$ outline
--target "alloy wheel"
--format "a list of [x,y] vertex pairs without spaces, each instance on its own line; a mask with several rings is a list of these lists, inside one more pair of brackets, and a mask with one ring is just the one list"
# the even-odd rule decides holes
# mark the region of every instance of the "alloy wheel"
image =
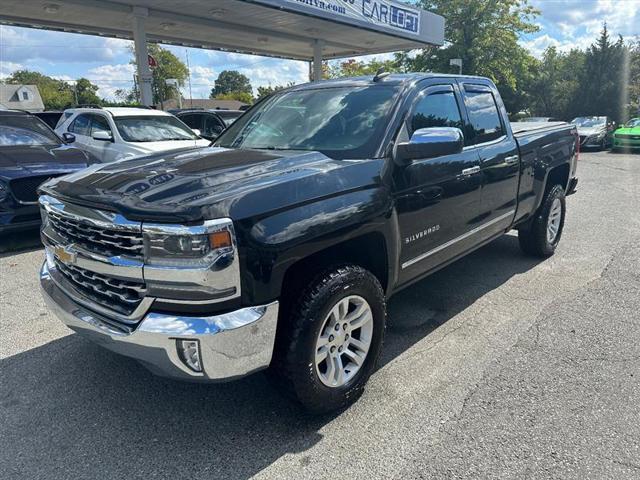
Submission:
[[357,373],[365,362],[371,344],[373,333],[373,316],[371,308],[367,301],[360,296],[352,295],[339,300],[331,309],[325,318],[316,342],[315,355],[315,368],[319,378],[324,385],[333,388],[341,387],[350,381]]

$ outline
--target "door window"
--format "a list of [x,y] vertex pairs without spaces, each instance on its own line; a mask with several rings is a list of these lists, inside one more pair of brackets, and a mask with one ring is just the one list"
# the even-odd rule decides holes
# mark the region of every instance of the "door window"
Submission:
[[91,137],[98,131],[105,131],[109,133],[112,133],[108,122],[106,118],[101,115],[92,115],[91,122]]
[[421,128],[440,127],[453,127],[463,129],[463,124],[461,116],[455,96],[453,92],[437,92],[424,97],[418,103],[410,119],[410,134]]
[[69,126],[68,131],[73,133],[79,135],[89,136],[90,132],[90,119],[89,115],[83,115],[78,116]]
[[206,115],[204,122],[203,135],[211,137],[217,137],[225,128],[225,124],[214,115]]
[[505,134],[501,119],[493,94],[488,91],[466,91],[465,96],[465,103],[468,110],[473,136],[467,144],[478,144],[485,143],[500,138]]
[[179,117],[180,120],[185,123],[188,127],[192,129],[196,129],[200,130],[201,128],[201,119],[200,115],[194,114],[188,114],[190,115],[186,115]]

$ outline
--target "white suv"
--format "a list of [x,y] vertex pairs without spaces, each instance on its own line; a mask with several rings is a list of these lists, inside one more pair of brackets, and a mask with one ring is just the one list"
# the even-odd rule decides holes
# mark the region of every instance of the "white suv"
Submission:
[[200,137],[199,132],[191,129],[176,117],[166,112],[140,108],[112,107],[114,108],[79,108],[66,110],[57,125],[55,131],[69,142],[74,142],[78,147],[91,153],[102,162],[110,162],[159,152],[191,147],[207,147],[211,142]]

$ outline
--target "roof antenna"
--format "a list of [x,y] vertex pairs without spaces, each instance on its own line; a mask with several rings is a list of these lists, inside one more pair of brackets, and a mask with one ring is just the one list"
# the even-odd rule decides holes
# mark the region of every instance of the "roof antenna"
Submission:
[[386,72],[384,67],[380,67],[382,68],[379,68],[375,75],[373,79],[374,82],[377,82],[381,80],[390,75],[390,72]]

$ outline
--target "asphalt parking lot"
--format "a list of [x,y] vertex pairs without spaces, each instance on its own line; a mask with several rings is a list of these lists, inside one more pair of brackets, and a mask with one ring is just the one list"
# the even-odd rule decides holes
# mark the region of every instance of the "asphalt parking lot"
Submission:
[[35,233],[0,240],[0,347],[0,472],[3,479],[128,478],[315,478],[640,478],[640,154],[582,153],[579,166],[579,192],[568,199],[568,217],[558,254],[544,262],[521,255],[516,236],[509,234],[391,299],[389,327],[382,363],[360,402],[339,415],[311,418],[278,394],[261,374],[233,383],[210,386],[183,384],[154,377],[135,362],[105,351],[70,332],[45,309],[37,287],[37,272],[43,257]]

